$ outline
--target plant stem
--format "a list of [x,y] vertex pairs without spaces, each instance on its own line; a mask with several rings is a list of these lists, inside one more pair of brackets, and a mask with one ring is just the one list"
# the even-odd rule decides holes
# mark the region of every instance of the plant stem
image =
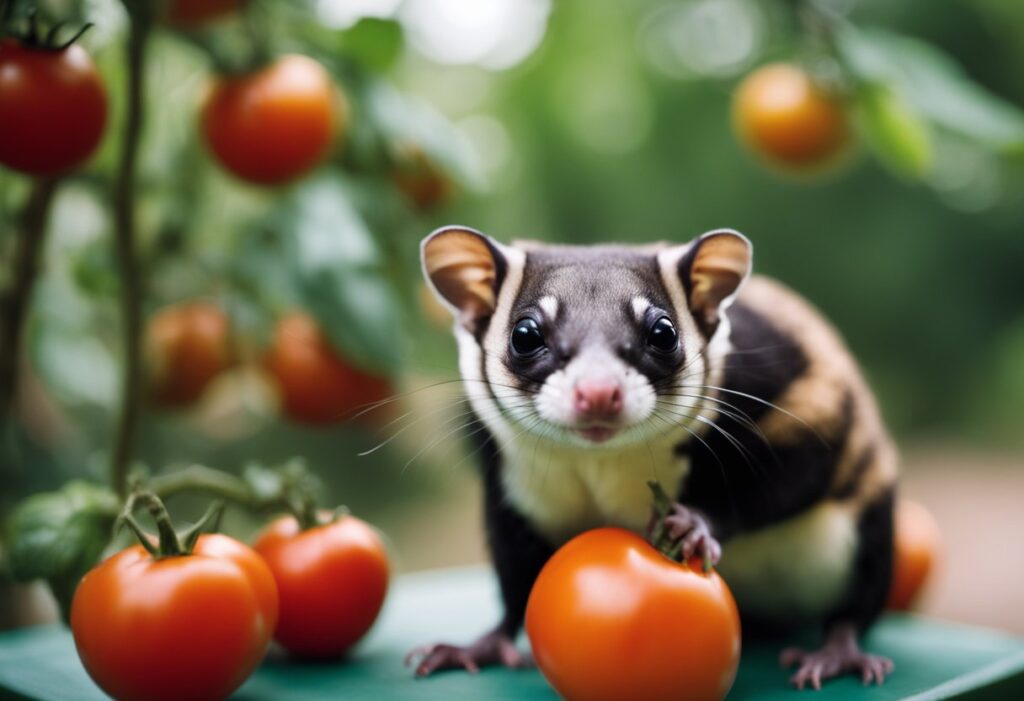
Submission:
[[136,245],[136,223],[135,208],[137,160],[144,115],[144,73],[145,49],[152,21],[150,3],[137,0],[124,0],[131,20],[128,42],[127,112],[115,192],[115,222],[116,252],[121,278],[121,303],[124,364],[120,413],[111,464],[111,483],[120,496],[126,495],[128,472],[132,456],[140,406],[142,373],[141,362],[141,280]]
[[0,303],[0,417],[6,416],[10,411],[16,395],[21,342],[32,291],[38,272],[51,205],[57,188],[57,180],[53,178],[39,178],[34,183],[22,213],[21,226],[14,254],[12,283]]
[[184,468],[150,478],[144,485],[146,490],[161,499],[167,499],[180,493],[200,493],[240,505],[252,511],[284,511],[294,515],[303,530],[322,525],[314,495],[302,482],[304,477],[295,470],[285,476],[273,492],[260,494],[255,491],[246,480],[226,472],[195,464]]
[[231,474],[199,465],[192,465],[181,470],[153,477],[146,482],[146,488],[163,499],[185,492],[199,492],[251,507],[255,506],[256,499],[248,485],[241,479]]

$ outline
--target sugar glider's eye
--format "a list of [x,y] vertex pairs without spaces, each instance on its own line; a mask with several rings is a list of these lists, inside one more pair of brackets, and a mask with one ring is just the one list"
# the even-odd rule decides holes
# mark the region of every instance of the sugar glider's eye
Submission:
[[678,335],[671,320],[667,317],[662,316],[651,327],[648,333],[647,342],[648,346],[658,351],[666,353],[670,353],[676,350],[678,346]]
[[525,317],[516,322],[511,334],[510,342],[513,353],[517,356],[523,358],[536,356],[545,346],[545,340],[538,324],[533,318]]

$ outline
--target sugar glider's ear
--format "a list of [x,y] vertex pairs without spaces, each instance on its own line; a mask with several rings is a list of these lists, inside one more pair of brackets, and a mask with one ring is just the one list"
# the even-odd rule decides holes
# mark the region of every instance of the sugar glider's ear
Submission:
[[728,306],[750,273],[752,264],[752,245],[745,236],[733,230],[722,229],[708,232],[694,240],[679,260],[678,267],[690,310],[703,333],[709,337],[718,326],[721,310]]
[[496,306],[498,291],[504,279],[508,264],[503,246],[489,237],[473,229],[457,226],[439,228],[425,238],[421,245],[421,255],[424,275],[439,298],[449,307],[460,324],[475,334],[481,322],[493,314]]

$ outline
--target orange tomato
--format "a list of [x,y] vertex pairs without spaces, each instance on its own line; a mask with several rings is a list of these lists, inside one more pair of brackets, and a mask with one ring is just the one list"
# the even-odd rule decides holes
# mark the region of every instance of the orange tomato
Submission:
[[526,629],[538,667],[559,694],[569,701],[636,701],[678,699],[698,701],[724,698],[734,681],[740,654],[740,623],[737,608],[728,587],[715,571],[704,573],[699,563],[682,564],[669,560],[638,535],[618,528],[599,528],[575,537],[559,550],[544,567],[534,585],[526,610]]
[[171,701],[227,698],[251,674],[265,654],[278,618],[277,588],[269,568],[251,548],[225,535],[201,535],[192,554],[155,559],[140,545],[123,550],[98,565],[83,578],[73,597],[70,623],[78,653],[88,673],[105,692],[120,701]]
[[241,179],[254,183],[272,185],[291,181],[313,169],[327,154],[335,137],[337,115],[335,90],[327,71],[313,59],[298,55],[287,55],[256,72],[236,77],[222,76],[216,80],[202,109],[201,127],[207,146],[221,165]]
[[277,324],[273,341],[265,360],[265,366],[275,379],[280,393],[285,414],[296,421],[309,424],[330,424],[353,418],[355,413],[373,403],[387,398],[391,393],[391,386],[386,378],[369,374],[352,366],[332,346],[312,317],[299,311],[283,317]]
[[0,164],[31,175],[55,175],[79,166],[93,153],[102,138],[107,118],[107,99],[104,85],[88,53],[80,45],[72,44],[62,51],[28,47],[13,39],[0,39]]
[[229,321],[225,313],[216,305],[208,302],[189,302],[168,307],[155,314],[147,327],[146,348],[150,367],[152,394],[157,403],[170,406],[180,406],[195,401],[214,378],[229,367],[233,361],[229,336]]
[[849,141],[849,128],[842,103],[816,86],[804,70],[791,64],[771,64],[754,71],[743,80],[734,95],[732,109],[734,124],[741,139],[756,153],[776,164],[790,169],[805,170],[837,160]]
[[172,0],[168,5],[165,16],[165,21],[169,24],[184,28],[194,28],[213,21],[220,19],[238,11],[244,0]]
[[451,181],[427,156],[418,146],[409,146],[400,150],[397,160],[397,164],[392,176],[397,187],[419,210],[426,211],[438,206],[450,197],[454,189]]
[[895,514],[895,544],[893,578],[887,603],[888,608],[896,610],[909,610],[918,599],[938,560],[941,548],[941,535],[937,523],[925,507],[914,501],[900,499]]
[[280,594],[280,618],[275,635],[276,640],[291,653],[298,656],[320,658],[340,656],[365,635],[376,619],[386,596],[389,572],[386,552],[376,532],[364,522],[352,516],[343,516],[329,524],[302,530],[293,516],[276,519],[259,537],[254,546],[272,571]]

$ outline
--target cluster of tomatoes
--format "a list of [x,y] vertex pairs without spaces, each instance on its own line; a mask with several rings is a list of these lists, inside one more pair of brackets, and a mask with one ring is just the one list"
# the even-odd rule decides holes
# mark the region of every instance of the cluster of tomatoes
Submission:
[[771,164],[793,174],[817,172],[841,161],[851,142],[851,131],[844,103],[838,96],[824,89],[802,68],[793,64],[777,63],[759,68],[744,78],[733,96],[733,122],[740,139],[755,153]]
[[375,530],[356,517],[321,515],[320,524],[302,530],[294,516],[283,517],[272,522],[250,547],[223,534],[201,534],[191,547],[154,554],[140,544],[123,550],[100,563],[81,580],[73,600],[70,620],[77,651],[88,673],[103,690],[120,701],[171,701],[226,698],[250,676],[263,659],[272,638],[294,657],[318,659],[338,658],[364,636],[379,614],[386,594],[390,569],[384,548]]
[[[239,75],[217,75],[212,81],[201,109],[198,131],[215,162],[244,182],[267,186],[287,184],[316,168],[344,138],[345,97],[321,63],[303,55],[286,55]],[[100,144],[107,124],[108,108],[105,85],[86,49],[75,43],[53,46],[44,41],[13,38],[0,39],[0,112],[4,117],[0,137],[0,164],[32,176],[56,176],[82,166]],[[451,181],[416,146],[396,150],[391,179],[414,206],[426,210],[445,200],[452,191]],[[169,26],[188,31],[239,12],[244,0],[175,0],[167,3],[163,21]]]
[[[341,422],[391,395],[391,385],[386,378],[368,373],[356,367],[335,349],[312,317],[302,312],[292,312],[278,319],[270,345],[263,354],[262,365],[277,386],[283,413],[296,422],[313,425]],[[236,364],[238,354],[234,351],[229,318],[219,305],[205,301],[195,301],[168,306],[153,316],[147,327],[146,348],[150,371],[150,394],[158,406],[181,407],[195,402],[216,378]]]

